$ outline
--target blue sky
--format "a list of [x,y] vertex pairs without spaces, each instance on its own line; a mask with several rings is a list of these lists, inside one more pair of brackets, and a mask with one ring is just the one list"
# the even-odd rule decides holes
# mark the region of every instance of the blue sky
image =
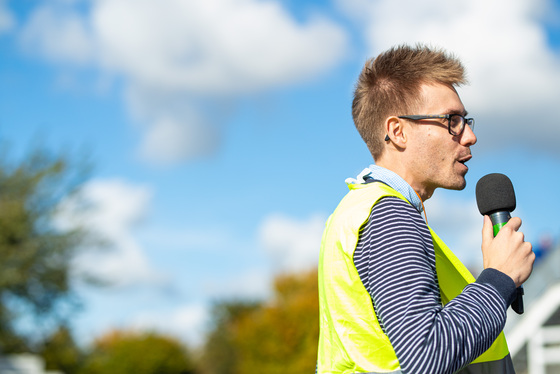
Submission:
[[560,95],[560,4],[548,0],[535,1],[355,0],[310,1],[210,0],[196,2],[183,0],[0,0],[0,137],[17,152],[39,141],[54,150],[66,149],[89,152],[96,169],[84,192],[100,208],[86,217],[65,203],[66,219],[83,222],[113,241],[111,251],[91,249],[74,261],[76,271],[93,273],[112,281],[112,287],[97,289],[76,284],[85,304],[74,324],[81,340],[86,342],[110,328],[149,328],[171,333],[193,344],[199,343],[213,299],[267,296],[273,276],[281,271],[301,271],[315,266],[323,223],[346,191],[345,178],[354,176],[373,161],[352,124],[350,109],[354,82],[365,60],[395,44],[421,42],[450,50],[464,60],[471,84],[458,90],[466,107],[476,120],[477,145],[473,147],[467,188],[462,192],[438,190],[426,204],[428,222],[470,267],[476,268],[480,262],[480,233],[482,222],[473,196],[477,179],[490,172],[508,174],[516,189],[518,209],[513,213],[522,217],[527,239],[536,244],[544,234],[557,238],[560,233],[555,214],[560,205],[548,193],[560,183],[560,162],[558,106]]

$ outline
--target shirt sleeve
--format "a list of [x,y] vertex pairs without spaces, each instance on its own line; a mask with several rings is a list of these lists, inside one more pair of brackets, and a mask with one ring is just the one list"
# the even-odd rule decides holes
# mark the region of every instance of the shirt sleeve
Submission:
[[[376,204],[367,223],[361,228],[359,240],[354,256],[354,262],[363,283],[371,296],[375,312],[382,327],[392,344],[403,373],[453,373],[465,366],[489,348],[504,327],[510,293],[515,292],[515,283],[512,288],[501,276],[509,277],[494,270],[498,275],[484,271],[480,278],[484,279],[467,286],[463,292],[443,307],[441,303],[435,263],[435,256],[431,234],[421,215],[408,203],[398,198],[385,197]],[[506,285],[500,292],[493,283],[496,279]]]

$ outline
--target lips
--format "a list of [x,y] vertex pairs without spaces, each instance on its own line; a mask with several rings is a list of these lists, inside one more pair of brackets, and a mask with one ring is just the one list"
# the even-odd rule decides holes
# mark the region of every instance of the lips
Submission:
[[458,159],[457,161],[462,164],[464,164],[469,161],[472,157],[472,155],[470,154],[463,156]]
[[471,153],[467,155],[459,157],[457,160],[458,163],[461,164],[461,168],[463,168],[463,172],[465,173],[468,172],[469,168],[468,167],[465,163],[469,161],[472,157]]

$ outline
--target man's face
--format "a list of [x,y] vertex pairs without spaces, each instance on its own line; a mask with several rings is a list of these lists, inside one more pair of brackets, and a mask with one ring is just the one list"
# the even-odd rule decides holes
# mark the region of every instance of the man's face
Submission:
[[[462,190],[466,185],[465,176],[469,168],[465,164],[471,157],[470,147],[476,143],[476,137],[468,125],[465,125],[465,129],[461,135],[454,136],[449,133],[446,119],[428,119],[424,120],[409,121],[408,125],[411,136],[409,145],[406,149],[411,151],[409,159],[409,170],[413,176],[415,190],[425,199],[431,197],[435,189],[439,187],[449,189]],[[440,84],[424,84],[421,88],[423,100],[415,114],[427,115],[434,114],[456,114],[467,115],[466,111],[456,91],[451,87]]]

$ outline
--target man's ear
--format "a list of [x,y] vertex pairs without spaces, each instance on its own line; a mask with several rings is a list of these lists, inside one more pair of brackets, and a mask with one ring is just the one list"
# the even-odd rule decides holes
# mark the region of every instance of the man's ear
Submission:
[[385,122],[386,136],[386,141],[392,142],[396,147],[401,148],[406,148],[407,138],[407,133],[405,129],[403,120],[395,116],[392,116],[387,118]]

